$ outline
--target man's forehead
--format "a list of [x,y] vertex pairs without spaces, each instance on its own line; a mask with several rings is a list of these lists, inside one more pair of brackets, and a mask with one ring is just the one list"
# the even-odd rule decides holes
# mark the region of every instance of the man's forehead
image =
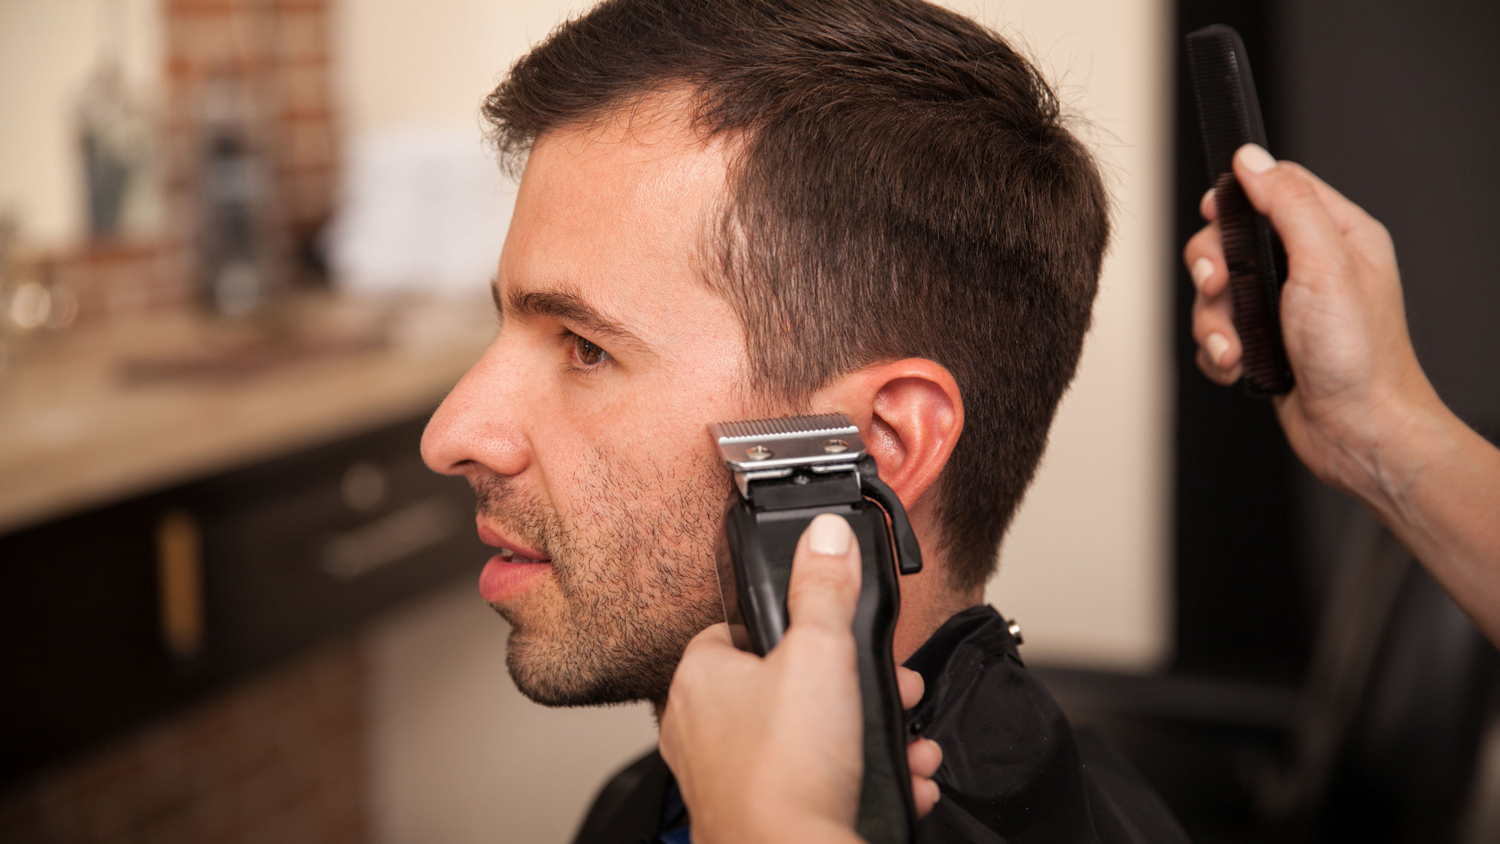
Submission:
[[721,199],[726,189],[730,142],[723,136],[708,138],[692,126],[690,104],[683,96],[657,95],[612,111],[595,119],[559,127],[542,134],[533,145],[522,178],[522,193],[530,186],[556,200],[553,190],[561,188],[583,200],[602,198],[639,212],[692,199]]
[[647,110],[548,132],[536,142],[524,172],[497,279],[497,305],[513,305],[516,298],[532,294],[567,294],[626,324],[645,307],[670,310],[704,292],[702,258],[723,201],[728,161],[725,143],[705,142],[688,124],[685,108],[672,112]]

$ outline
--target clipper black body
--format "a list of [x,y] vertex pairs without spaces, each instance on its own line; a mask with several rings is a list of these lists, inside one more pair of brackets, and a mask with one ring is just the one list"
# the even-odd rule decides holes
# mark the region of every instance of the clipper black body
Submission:
[[893,662],[893,635],[900,604],[897,573],[910,574],[921,570],[920,549],[898,497],[881,481],[855,426],[842,414],[714,424],[709,426],[740,492],[727,511],[718,563],[726,614],[737,646],[764,656],[782,639],[788,624],[786,598],[797,541],[812,519],[822,513],[836,513],[848,520],[860,545],[864,577],[854,622],[864,722],[864,771],[857,830],[871,844],[915,842],[915,815],[906,755],[907,737]]

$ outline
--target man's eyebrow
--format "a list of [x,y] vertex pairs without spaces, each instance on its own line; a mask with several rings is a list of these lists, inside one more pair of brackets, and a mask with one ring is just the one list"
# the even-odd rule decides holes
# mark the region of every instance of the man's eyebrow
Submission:
[[[541,291],[513,290],[506,296],[502,312],[520,318],[546,317],[575,324],[594,336],[631,344],[650,353],[650,346],[617,321],[606,316],[576,294],[564,291]],[[492,293],[499,308],[501,304],[498,287],[492,285]]]

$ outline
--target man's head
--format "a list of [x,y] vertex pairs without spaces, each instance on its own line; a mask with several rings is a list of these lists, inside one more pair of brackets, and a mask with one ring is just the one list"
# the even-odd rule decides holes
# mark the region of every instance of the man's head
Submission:
[[997,37],[966,19],[914,0],[714,0],[609,0],[558,30],[523,59],[484,104],[500,150],[525,173],[496,286],[504,324],[495,344],[435,416],[423,447],[433,468],[466,474],[480,494],[480,522],[519,553],[549,558],[552,565],[508,570],[481,585],[514,625],[509,665],[523,691],[547,703],[586,703],[662,696],[685,641],[720,613],[711,552],[729,485],[704,432],[705,422],[797,411],[843,410],[863,425],[882,471],[928,533],[923,543],[948,591],[971,595],[992,573],[998,543],[1037,465],[1057,403],[1073,374],[1087,326],[1108,228],[1105,196],[1093,161],[1062,125],[1053,95],[1029,63]]

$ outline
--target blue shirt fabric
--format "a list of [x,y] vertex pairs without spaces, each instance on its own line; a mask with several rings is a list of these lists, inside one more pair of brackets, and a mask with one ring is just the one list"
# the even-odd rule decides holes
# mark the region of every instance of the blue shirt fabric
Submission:
[[690,824],[686,807],[678,785],[673,777],[669,774],[666,790],[663,798],[660,827],[655,844],[690,844]]

